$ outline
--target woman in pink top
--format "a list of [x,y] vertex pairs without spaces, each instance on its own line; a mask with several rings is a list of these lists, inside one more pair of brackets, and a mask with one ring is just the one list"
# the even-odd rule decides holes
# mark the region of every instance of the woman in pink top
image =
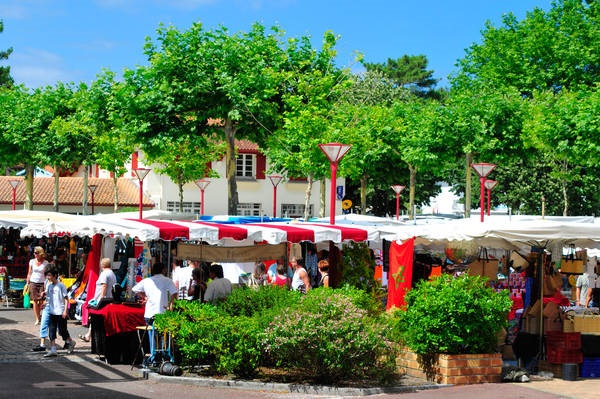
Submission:
[[282,263],[278,263],[276,269],[276,274],[274,279],[273,280],[272,284],[287,288],[289,288],[290,284],[290,279],[287,274],[287,267]]

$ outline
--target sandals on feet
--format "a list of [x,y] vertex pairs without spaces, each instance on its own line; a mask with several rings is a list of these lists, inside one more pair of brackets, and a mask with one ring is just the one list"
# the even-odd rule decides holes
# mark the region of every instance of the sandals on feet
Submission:
[[79,333],[78,338],[85,342],[89,342],[91,340],[84,335],[80,334]]

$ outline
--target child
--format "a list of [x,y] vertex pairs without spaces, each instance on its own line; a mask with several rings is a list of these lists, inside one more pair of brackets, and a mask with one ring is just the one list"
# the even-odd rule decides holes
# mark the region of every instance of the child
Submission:
[[49,265],[45,271],[48,282],[46,290],[46,297],[48,312],[50,316],[49,325],[49,338],[51,342],[51,346],[50,351],[43,356],[48,357],[57,357],[57,352],[56,343],[57,329],[65,342],[68,353],[73,353],[75,342],[71,338],[67,329],[67,320],[68,304],[67,291],[65,285],[58,280],[58,271],[54,265]]

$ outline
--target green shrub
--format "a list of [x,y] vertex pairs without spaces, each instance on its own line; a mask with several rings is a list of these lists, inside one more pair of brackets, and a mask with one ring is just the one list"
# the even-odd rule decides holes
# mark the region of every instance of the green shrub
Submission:
[[190,366],[204,364],[213,364],[221,352],[223,345],[223,332],[220,324],[230,317],[217,307],[195,301],[176,301],[173,310],[155,316],[155,325],[158,330],[171,333],[175,343],[182,357],[182,364]]
[[[377,323],[380,319],[370,316],[370,310],[359,307],[352,297],[341,291],[328,289],[317,289],[309,291],[298,305],[287,309],[275,318],[265,331],[264,346],[268,355],[278,367],[299,370],[316,381],[327,383],[334,383],[340,380],[359,380],[365,378],[376,378],[382,381],[389,380],[395,372],[395,346],[386,338],[388,326]],[[353,292],[355,299],[360,296],[357,292]]]
[[218,305],[223,311],[232,316],[250,316],[284,308],[300,301],[300,296],[299,292],[287,290],[280,287],[267,285],[263,286],[258,289],[253,289],[245,287],[234,289],[231,294],[227,297],[226,301],[219,304]]
[[216,305],[204,304],[197,301],[176,301],[173,310],[157,316],[155,322],[158,329],[172,333],[184,365],[189,366],[208,364],[219,374],[235,374],[239,376],[252,376],[260,365],[262,354],[261,343],[263,331],[272,320],[274,312],[281,312],[280,307],[299,302],[300,294],[276,287],[267,286],[259,289],[235,289],[225,301]]
[[456,278],[445,274],[432,281],[423,281],[406,294],[407,309],[396,311],[397,327],[408,348],[417,353],[430,355],[436,353],[459,354],[494,353],[497,342],[497,333],[507,325],[507,316],[512,304],[507,291],[499,293],[487,286],[485,277],[464,275]]
[[370,294],[352,287],[346,287],[336,290],[325,288],[311,290],[305,295],[275,287],[264,287],[257,290],[249,289],[236,289],[224,302],[217,305],[203,304],[196,301],[176,301],[173,310],[157,316],[155,322],[158,329],[172,333],[184,366],[209,365],[214,372],[221,374],[233,374],[240,377],[254,376],[260,366],[275,366],[300,372],[306,378],[311,378],[315,381],[333,383],[344,380],[376,379],[380,381],[390,380],[395,374],[395,360],[398,344],[388,338],[392,331],[388,316],[382,309],[380,302],[374,300]]

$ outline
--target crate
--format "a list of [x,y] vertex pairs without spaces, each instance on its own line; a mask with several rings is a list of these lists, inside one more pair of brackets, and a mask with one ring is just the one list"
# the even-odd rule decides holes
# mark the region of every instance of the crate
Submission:
[[581,336],[581,332],[573,332],[551,331],[547,331],[545,337],[546,341],[546,345],[552,347],[557,348],[561,348],[571,350],[580,350],[582,346]]
[[14,278],[16,279],[10,279],[9,283],[10,285],[10,290],[22,291],[24,289],[26,282],[26,280],[24,279],[18,279]]
[[579,350],[575,350],[546,346],[546,359],[549,363],[553,363],[557,364],[562,363],[576,363],[578,364],[583,362],[583,353]]
[[580,376],[584,378],[600,378],[600,358],[584,358],[580,368]]

